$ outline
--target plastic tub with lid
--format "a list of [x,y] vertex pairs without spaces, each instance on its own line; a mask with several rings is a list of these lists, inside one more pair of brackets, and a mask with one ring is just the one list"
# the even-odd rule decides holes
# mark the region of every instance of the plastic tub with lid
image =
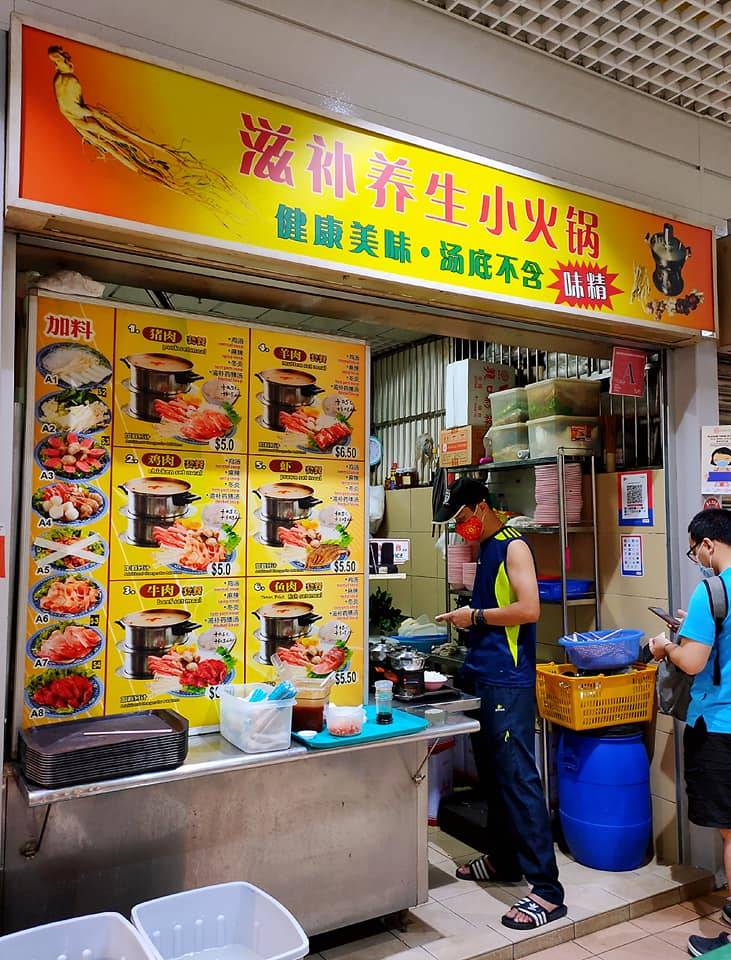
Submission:
[[553,378],[528,385],[526,388],[529,420],[540,419],[551,416],[598,416],[599,410],[601,385],[599,381],[574,378]]
[[595,417],[565,416],[553,416],[529,421],[527,425],[531,459],[537,459],[556,456],[559,447],[569,453],[600,454],[600,436],[599,419]]
[[528,421],[528,402],[526,390],[522,386],[510,389],[499,391],[490,395],[490,401],[493,426],[500,426]]
[[190,960],[200,955],[215,957],[217,947],[228,960],[299,960],[308,954],[309,942],[299,923],[283,905],[261,889],[244,882],[233,882],[186,891],[139,904],[132,909],[132,921],[147,943],[153,960],[171,960],[190,956]]
[[263,700],[253,703],[245,699],[256,689],[262,689],[269,694],[273,688],[267,684],[254,683],[248,684],[219,686],[218,690],[220,699],[220,731],[222,736],[245,753],[261,753],[288,750],[291,741],[292,717],[295,700]]
[[514,423],[509,425],[491,427],[487,434],[492,444],[492,455],[495,462],[511,462],[529,458],[529,437],[528,426],[523,423]]

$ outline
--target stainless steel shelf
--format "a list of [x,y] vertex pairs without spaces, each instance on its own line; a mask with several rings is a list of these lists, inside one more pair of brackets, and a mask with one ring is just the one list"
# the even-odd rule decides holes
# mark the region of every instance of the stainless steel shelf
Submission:
[[[569,607],[594,606],[596,603],[596,597],[594,594],[577,598],[566,598],[566,606]],[[548,600],[540,600],[541,604],[556,606],[562,606],[562,600],[556,600],[552,601]]]
[[[558,463],[558,456],[505,462],[493,462],[476,465],[444,468],[450,473],[506,471],[520,469],[532,468],[545,465],[554,465]],[[563,459],[567,462],[585,460],[595,457],[595,454],[589,453],[572,452],[564,455]]]

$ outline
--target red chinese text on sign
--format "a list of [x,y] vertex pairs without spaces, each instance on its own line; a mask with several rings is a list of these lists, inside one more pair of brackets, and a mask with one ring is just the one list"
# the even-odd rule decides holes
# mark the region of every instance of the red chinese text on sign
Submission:
[[346,191],[355,195],[356,190],[352,155],[345,151],[345,144],[339,140],[334,141],[331,151],[320,134],[314,134],[311,142],[307,144],[312,153],[307,169],[311,176],[312,192],[321,195],[326,187],[331,190],[335,199],[344,199]]
[[240,170],[242,175],[252,175],[257,179],[270,180],[276,183],[285,183],[290,186],[294,185],[291,163],[295,153],[286,147],[294,141],[294,137],[290,136],[292,129],[290,125],[283,124],[275,130],[268,119],[260,117],[255,120],[251,114],[242,113],[241,117],[244,129],[239,132],[244,149]]

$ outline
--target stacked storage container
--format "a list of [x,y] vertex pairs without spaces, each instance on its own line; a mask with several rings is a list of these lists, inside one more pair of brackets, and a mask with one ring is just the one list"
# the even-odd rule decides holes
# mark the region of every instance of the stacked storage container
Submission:
[[599,405],[600,401],[600,381],[571,378],[553,378],[531,384],[526,387],[528,415],[527,425],[531,460],[556,456],[559,447],[570,453],[600,453]]

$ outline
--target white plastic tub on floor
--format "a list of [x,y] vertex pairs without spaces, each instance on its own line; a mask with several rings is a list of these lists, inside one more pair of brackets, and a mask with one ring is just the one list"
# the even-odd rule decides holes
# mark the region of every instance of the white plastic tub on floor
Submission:
[[121,915],[113,913],[104,913],[70,919],[25,930],[0,938],[0,959],[5,960],[156,960],[155,955],[140,933]]
[[301,960],[309,952],[309,942],[299,923],[277,900],[251,884],[240,882],[232,882],[184,892],[137,905],[132,912],[133,923],[148,942],[153,957],[157,960],[175,960],[184,956],[189,960]]

